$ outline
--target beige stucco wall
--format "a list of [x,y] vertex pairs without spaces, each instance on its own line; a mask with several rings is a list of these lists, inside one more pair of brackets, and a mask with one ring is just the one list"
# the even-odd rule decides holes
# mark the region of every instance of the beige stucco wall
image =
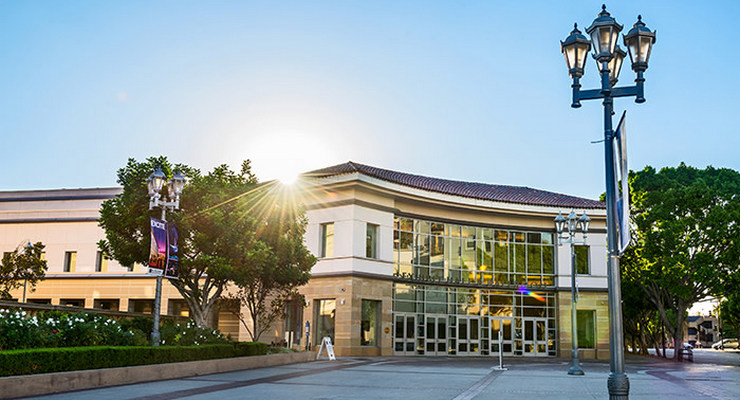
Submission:
[[[304,321],[311,321],[311,342],[316,344],[316,314],[317,300],[328,299],[336,300],[335,334],[334,349],[337,356],[367,356],[390,355],[392,351],[392,281],[377,279],[345,276],[343,277],[313,278],[309,284],[299,291],[305,296],[307,306],[304,309]],[[380,301],[381,311],[379,346],[361,346],[360,327],[362,299]]]

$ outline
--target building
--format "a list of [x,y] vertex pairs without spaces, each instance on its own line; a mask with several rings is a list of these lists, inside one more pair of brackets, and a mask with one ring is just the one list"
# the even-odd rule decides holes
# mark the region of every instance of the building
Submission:
[[[608,328],[605,226],[605,207],[601,202],[529,188],[444,180],[392,171],[349,162],[304,174],[296,185],[295,194],[307,207],[306,245],[318,258],[310,283],[301,289],[306,303],[293,305],[284,323],[274,329],[272,338],[305,347],[307,330],[309,344],[317,345],[325,335],[332,338],[337,356],[404,355],[492,356],[500,351],[509,356],[568,356],[571,349],[570,248],[558,246],[553,220],[559,212],[586,211],[592,219],[587,246],[577,246],[579,347],[584,358],[608,359]],[[47,243],[48,277],[28,299],[56,304],[114,305],[120,310],[151,310],[154,284],[141,267],[126,267],[103,259],[95,245],[104,236],[96,222],[98,205],[105,199],[116,195],[120,189],[82,189],[74,190],[0,192],[0,246],[7,252],[26,239]],[[176,314],[183,310],[182,300],[171,285],[164,285],[162,312]],[[218,316],[219,328],[246,340],[246,334],[224,310]]]
[[710,347],[715,341],[719,340],[719,329],[717,316],[707,315],[705,316],[687,316],[684,326],[684,337],[686,341],[693,346],[701,348],[702,347]]

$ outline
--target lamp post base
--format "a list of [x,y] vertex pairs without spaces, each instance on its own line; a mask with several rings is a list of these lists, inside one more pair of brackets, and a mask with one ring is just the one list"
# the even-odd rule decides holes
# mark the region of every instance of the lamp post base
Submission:
[[608,377],[607,383],[609,395],[609,400],[628,400],[629,396],[629,382],[628,377],[626,373],[610,373]]
[[578,356],[578,351],[579,350],[575,349],[570,352],[572,352],[571,365],[568,371],[568,375],[585,375],[585,373],[579,364],[580,364]]

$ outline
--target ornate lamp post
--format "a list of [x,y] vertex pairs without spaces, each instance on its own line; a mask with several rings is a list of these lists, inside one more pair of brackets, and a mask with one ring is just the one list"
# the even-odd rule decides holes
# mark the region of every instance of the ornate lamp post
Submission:
[[[571,263],[571,289],[572,301],[571,305],[572,335],[571,365],[568,372],[569,375],[585,375],[584,371],[580,366],[577,333],[577,321],[576,304],[578,301],[576,290],[576,273],[577,275],[576,263],[575,244],[585,244],[589,225],[591,220],[585,213],[579,218],[572,209],[566,220],[560,212],[554,221],[558,235],[558,245],[560,246],[565,243],[570,243]],[[583,239],[579,241],[575,239],[575,234],[577,230],[581,231]],[[563,237],[564,228],[567,228],[567,234]]]
[[[166,209],[175,210],[179,209],[179,199],[186,182],[186,179],[180,174],[176,172],[167,184],[168,202],[160,193],[165,183],[166,177],[162,171],[159,169],[151,174],[147,180],[147,187],[150,198],[149,209],[151,210],[155,207],[161,207],[161,220],[166,221]],[[155,297],[153,313],[153,330],[151,334],[151,340],[152,346],[159,346],[160,342],[160,335],[159,328],[161,301],[162,276],[164,270],[156,276],[156,282]]]
[[632,69],[636,72],[635,86],[613,87],[616,83],[625,53],[619,49],[616,42],[623,27],[602,7],[602,11],[586,31],[590,35],[593,48],[593,56],[597,62],[601,76],[601,89],[581,90],[579,80],[583,73],[585,62],[585,52],[589,50],[588,40],[576,27],[561,45],[561,49],[565,56],[570,75],[573,79],[572,90],[572,108],[579,108],[581,100],[603,99],[604,115],[604,133],[606,184],[608,264],[608,293],[610,333],[610,374],[607,382],[610,399],[628,399],[629,391],[629,382],[624,370],[624,346],[621,304],[620,274],[617,244],[617,221],[615,175],[615,162],[612,125],[613,105],[613,98],[634,96],[637,103],[644,103],[644,72],[647,68],[652,46],[655,41],[655,34],[646,27],[640,16],[629,32],[623,38],[632,62]]

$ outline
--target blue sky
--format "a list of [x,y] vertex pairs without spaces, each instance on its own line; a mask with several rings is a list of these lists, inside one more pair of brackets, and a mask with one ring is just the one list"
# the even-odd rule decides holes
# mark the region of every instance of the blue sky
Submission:
[[[603,145],[589,143],[602,137],[601,102],[589,101],[580,109],[570,109],[570,82],[559,46],[576,22],[586,28],[600,11],[601,1],[548,2],[448,1],[337,1],[333,2],[277,1],[124,1],[4,1],[0,7],[0,190],[114,186],[116,170],[128,159],[159,155],[206,170],[223,162],[235,167],[249,157],[258,176],[265,180],[351,160],[388,169],[452,179],[534,187],[593,198],[604,191]],[[740,14],[740,3],[683,1],[657,2],[617,1],[606,7],[628,31],[639,13],[658,36],[646,75],[646,103],[637,106],[630,98],[615,100],[617,114],[627,109],[630,167],[690,165],[740,168],[739,141],[734,118],[740,108],[740,79],[737,73],[738,46],[733,28]],[[597,87],[596,63],[589,59],[583,87]],[[632,84],[634,76],[626,60],[619,85]]]

